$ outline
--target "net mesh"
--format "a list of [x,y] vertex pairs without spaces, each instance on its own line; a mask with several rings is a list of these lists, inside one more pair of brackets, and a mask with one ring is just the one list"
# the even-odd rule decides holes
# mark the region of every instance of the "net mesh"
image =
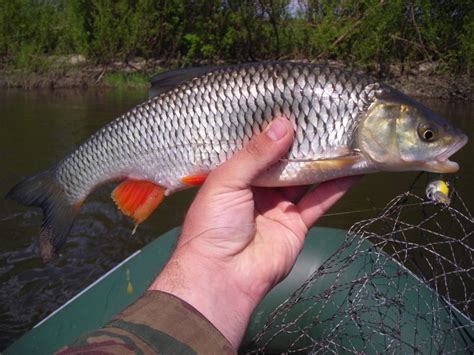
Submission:
[[473,353],[474,329],[473,273],[474,219],[461,197],[454,189],[449,205],[435,203],[408,191],[394,198],[376,217],[355,223],[347,234],[344,243],[284,302],[275,309],[247,348],[246,353],[275,353],[285,349],[287,353],[312,353],[316,354],[337,353]]

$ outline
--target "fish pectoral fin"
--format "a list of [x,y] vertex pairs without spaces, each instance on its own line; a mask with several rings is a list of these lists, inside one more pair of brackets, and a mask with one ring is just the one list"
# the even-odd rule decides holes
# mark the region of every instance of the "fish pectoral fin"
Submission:
[[310,158],[292,159],[293,158],[286,159],[282,159],[282,161],[295,162],[302,162],[329,161],[350,159],[354,159],[358,157],[360,158],[360,151],[351,148],[343,147],[335,148],[329,149],[324,152]]
[[180,181],[185,184],[187,185],[196,186],[201,186],[205,181],[208,175],[209,174],[197,174],[195,175],[191,175],[183,177]]
[[149,181],[143,180],[137,180],[127,179],[118,185],[113,191],[111,196],[114,201],[121,212],[127,216],[133,219],[136,224],[139,224],[146,220],[157,207],[163,201],[166,189]]
[[360,154],[355,153],[349,155],[341,156],[336,158],[308,161],[308,166],[313,169],[320,171],[330,171],[353,167],[357,166],[365,161],[364,157]]

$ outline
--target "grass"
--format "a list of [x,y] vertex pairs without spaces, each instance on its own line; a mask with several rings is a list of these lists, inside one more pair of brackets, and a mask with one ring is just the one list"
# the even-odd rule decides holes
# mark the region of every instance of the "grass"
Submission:
[[147,74],[135,72],[131,73],[127,72],[109,72],[104,74],[103,81],[107,86],[114,88],[120,89],[124,88],[143,89],[148,89],[149,85],[149,77]]

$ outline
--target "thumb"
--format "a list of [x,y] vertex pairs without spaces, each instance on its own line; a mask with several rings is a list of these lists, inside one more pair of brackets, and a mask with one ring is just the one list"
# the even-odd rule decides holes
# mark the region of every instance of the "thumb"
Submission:
[[276,162],[287,153],[293,141],[294,134],[292,124],[286,118],[278,118],[273,120],[269,126],[260,134],[252,138],[241,151],[237,152],[234,156],[215,170],[208,178],[213,180],[224,186],[240,189],[248,188],[254,179]]

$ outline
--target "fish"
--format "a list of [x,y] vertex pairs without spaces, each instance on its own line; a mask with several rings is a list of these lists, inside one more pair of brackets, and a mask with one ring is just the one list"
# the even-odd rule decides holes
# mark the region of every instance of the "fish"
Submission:
[[421,170],[439,173],[453,173],[459,169],[458,164],[447,159],[468,142],[466,135],[423,105],[393,88],[369,76],[323,65],[293,62],[257,62],[228,66],[188,68],[169,71],[152,78],[154,96],[106,125],[53,167],[21,181],[8,192],[6,197],[24,204],[42,208],[44,217],[39,235],[41,255],[46,262],[57,254],[65,242],[74,220],[86,198],[95,188],[108,181],[116,181],[120,184],[112,191],[112,198],[120,210],[138,225],[146,220],[167,195],[202,184],[209,173],[245,146],[253,136],[263,131],[275,117],[284,117],[291,121],[295,134],[294,142],[286,156],[253,181],[254,186],[273,187],[315,184],[340,177],[386,171],[400,171]]

